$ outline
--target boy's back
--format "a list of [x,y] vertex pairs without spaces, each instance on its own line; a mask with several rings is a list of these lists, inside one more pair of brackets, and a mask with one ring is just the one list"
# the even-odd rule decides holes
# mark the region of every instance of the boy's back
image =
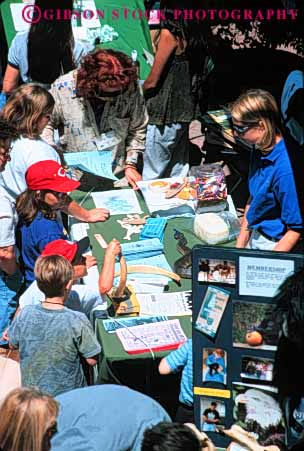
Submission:
[[95,337],[91,326],[84,314],[70,310],[65,307],[58,309],[48,309],[40,305],[32,305],[24,308],[13,322],[8,332],[11,345],[20,349],[20,360],[23,386],[34,385],[54,396],[67,391],[86,385],[80,361],[80,355],[85,358],[89,358],[98,355],[101,349]]

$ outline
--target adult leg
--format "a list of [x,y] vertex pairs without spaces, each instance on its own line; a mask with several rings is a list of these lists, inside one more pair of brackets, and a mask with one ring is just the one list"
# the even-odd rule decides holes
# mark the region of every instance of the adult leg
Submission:
[[144,154],[143,180],[149,180],[173,176],[183,176],[187,175],[189,167],[189,145],[188,136],[189,124],[175,123],[163,126],[148,125],[146,140],[146,148]]

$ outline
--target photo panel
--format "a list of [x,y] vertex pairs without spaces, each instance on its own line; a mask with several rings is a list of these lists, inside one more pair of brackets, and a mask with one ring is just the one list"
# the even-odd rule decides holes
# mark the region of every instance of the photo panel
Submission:
[[280,319],[275,317],[274,313],[275,305],[271,304],[249,302],[233,301],[233,317],[232,332],[233,346],[235,347],[252,349],[252,348],[264,350],[274,351],[276,350],[279,336],[280,324]]
[[200,397],[200,430],[204,432],[216,432],[221,429],[225,428],[226,410],[226,405],[224,401],[210,397]]
[[202,382],[211,386],[215,386],[218,384],[227,385],[227,353],[224,349],[218,348],[203,348],[202,355]]
[[195,328],[201,332],[212,338],[215,337],[218,329],[227,304],[230,296],[230,292],[224,289],[216,287],[208,286],[208,287],[203,298],[202,304],[197,318],[195,324]]
[[241,372],[240,376],[244,379],[252,379],[252,382],[255,383],[261,382],[262,383],[271,383],[273,379],[273,374],[274,360],[266,358],[253,356],[243,355],[241,361]]
[[236,265],[235,261],[230,260],[208,259],[200,259],[199,261],[198,282],[213,283],[218,284],[220,283],[234,285],[236,284]]
[[284,435],[285,429],[283,417],[283,413],[278,402],[276,390],[272,387],[259,386],[257,385],[233,382],[233,416],[235,423],[254,435],[259,443],[263,443],[272,436],[276,435],[276,437],[284,443]]

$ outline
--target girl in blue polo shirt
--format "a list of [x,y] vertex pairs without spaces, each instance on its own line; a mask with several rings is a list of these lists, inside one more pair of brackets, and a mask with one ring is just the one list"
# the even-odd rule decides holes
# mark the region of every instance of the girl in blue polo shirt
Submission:
[[231,112],[234,132],[242,140],[253,147],[251,158],[249,177],[249,187],[250,197],[246,206],[240,234],[237,241],[236,247],[241,248],[247,247],[253,249],[260,249],[290,252],[300,239],[303,226],[303,220],[300,208],[295,178],[295,167],[291,162],[291,155],[295,156],[297,149],[293,149],[290,154],[282,135],[279,110],[274,98],[269,92],[258,89],[254,89],[242,94],[232,105]]
[[67,193],[76,189],[80,183],[67,177],[64,170],[58,162],[51,160],[46,160],[34,164],[29,167],[25,176],[28,189],[17,197],[16,208],[19,217],[19,221],[17,231],[17,238],[22,260],[25,277],[26,287],[34,281],[34,268],[35,262],[47,244],[55,240],[65,238],[63,225],[58,219],[57,210],[63,210],[68,206],[70,199]]

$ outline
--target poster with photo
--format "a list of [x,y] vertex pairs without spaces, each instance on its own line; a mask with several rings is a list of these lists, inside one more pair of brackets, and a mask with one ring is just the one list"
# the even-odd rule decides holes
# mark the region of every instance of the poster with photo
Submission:
[[204,348],[202,354],[202,358],[203,362],[202,367],[202,382],[206,383],[210,383],[214,384],[217,383],[225,385],[227,384],[227,355],[226,351],[220,348]]
[[265,383],[271,383],[273,379],[273,372],[274,360],[260,357],[252,356],[243,356],[241,362],[241,372],[240,376],[244,379],[252,379],[254,383],[260,382]]
[[236,281],[236,265],[234,261],[227,260],[211,259],[201,259],[199,262],[198,282],[217,283],[223,283],[228,284],[235,285]]
[[200,430],[204,432],[215,432],[220,429],[225,427],[226,409],[225,402],[220,400],[209,397],[200,397]]
[[275,316],[274,311],[275,305],[273,304],[233,301],[233,320],[232,329],[233,347],[247,348],[249,349],[256,348],[266,350],[275,351],[277,345],[281,320]]
[[244,296],[274,297],[279,287],[286,278],[294,272],[294,261],[292,260],[250,257],[244,256],[239,256],[239,295]]
[[215,337],[228,301],[229,300],[230,292],[226,290],[220,288],[212,287],[208,287],[204,296],[199,314],[195,323],[195,328],[200,331],[213,338]]
[[233,382],[233,416],[235,423],[249,432],[253,433],[261,445],[272,436],[276,435],[276,437],[284,442],[284,435],[285,429],[282,411],[277,400],[277,395],[276,390],[272,387],[268,387],[251,384]]

